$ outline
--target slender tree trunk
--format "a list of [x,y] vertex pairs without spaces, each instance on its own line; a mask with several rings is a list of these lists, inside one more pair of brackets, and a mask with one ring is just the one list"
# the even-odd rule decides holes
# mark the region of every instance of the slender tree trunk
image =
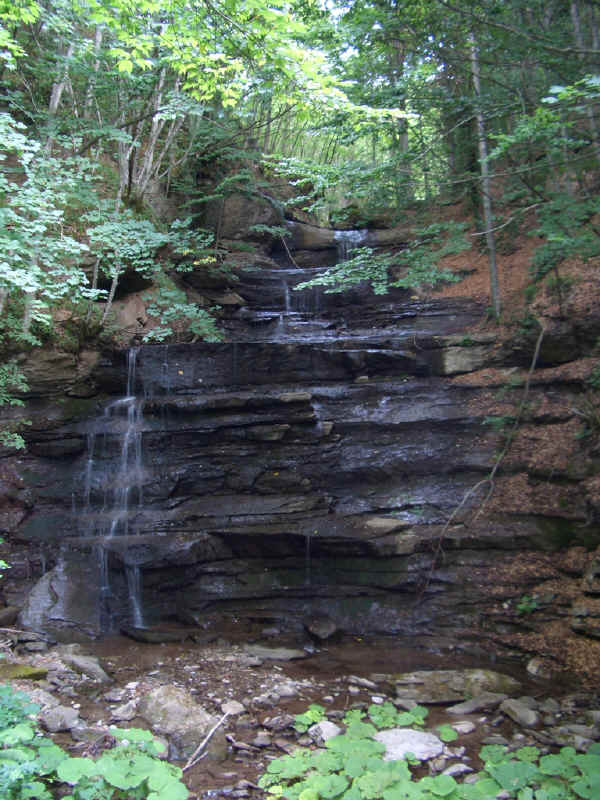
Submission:
[[[65,88],[67,87],[69,79],[68,74],[69,62],[72,57],[74,50],[74,44],[70,43],[64,58],[64,65],[61,78],[53,84],[48,110],[48,114],[50,122],[55,117]],[[51,153],[54,141],[53,137],[49,134],[45,147],[47,154]]]
[[499,316],[501,310],[495,240],[493,229],[493,219],[491,197],[491,183],[487,158],[487,149],[485,123],[481,102],[481,87],[478,49],[475,37],[472,33],[470,37],[471,49],[471,63],[472,77],[476,98],[476,116],[478,136],[480,169],[485,231],[489,262],[490,286],[491,303],[495,316]]
[[[133,177],[132,181],[135,195],[141,198],[150,178],[156,145],[164,127],[165,121],[157,117],[159,116],[155,113],[152,120],[149,138],[140,169]],[[157,113],[162,103],[164,86],[166,75],[166,67],[162,67],[158,82],[154,95],[153,106],[153,110]]]
[[83,118],[87,120],[91,119],[94,107],[95,93],[97,78],[100,66],[100,55],[103,36],[103,31],[101,26],[97,26],[95,33],[94,50],[96,58],[93,70],[89,78],[83,110]]
[[[574,33],[574,37],[577,48],[582,51],[585,47],[585,43],[582,30],[578,0],[572,0],[570,4],[570,10]],[[600,164],[600,140],[597,123],[595,118],[593,106],[585,102],[586,114],[588,118],[591,138],[596,159]],[[584,60],[584,56],[581,52],[579,58],[583,65]]]
[[101,323],[103,326],[111,309],[119,279],[121,272],[121,270],[117,268],[112,280],[107,300],[101,320]]

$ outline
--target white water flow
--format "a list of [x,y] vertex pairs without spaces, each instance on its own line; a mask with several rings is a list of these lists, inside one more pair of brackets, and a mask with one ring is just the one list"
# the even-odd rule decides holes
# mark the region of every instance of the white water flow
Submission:
[[[117,536],[124,536],[132,533],[132,519],[143,505],[142,421],[143,399],[136,394],[136,375],[138,348],[131,348],[127,354],[127,374],[126,395],[106,405],[98,427],[105,433],[101,438],[97,432],[88,433],[87,457],[83,477],[83,514],[88,520],[88,531],[98,537],[97,553],[100,591],[100,611],[108,628],[112,627],[110,606],[113,590],[110,579],[109,562],[110,541]],[[125,566],[131,621],[136,627],[144,627],[142,607],[142,578],[140,566]],[[113,452],[114,442],[118,445],[116,461]],[[98,510],[98,490],[100,490],[101,506]],[[94,511],[94,498],[97,506]]]
[[128,565],[126,568],[126,574],[129,597],[130,610],[131,614],[131,619],[134,627],[139,628],[145,627],[141,598],[142,598],[142,579],[140,565]]
[[334,236],[337,248],[337,257],[338,263],[348,260],[351,256],[353,251],[364,244],[367,234],[366,230],[336,230]]

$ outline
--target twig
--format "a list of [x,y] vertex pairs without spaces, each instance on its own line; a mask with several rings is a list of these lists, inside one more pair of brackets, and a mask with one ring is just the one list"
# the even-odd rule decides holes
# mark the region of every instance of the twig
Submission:
[[290,251],[284,236],[282,235],[280,238],[288,256],[290,260],[294,267],[299,268]]
[[227,711],[223,716],[212,728],[191,756],[186,764],[183,768],[183,772],[187,771],[202,759],[207,754],[199,755],[199,754],[209,741],[216,731],[223,723],[229,715]]

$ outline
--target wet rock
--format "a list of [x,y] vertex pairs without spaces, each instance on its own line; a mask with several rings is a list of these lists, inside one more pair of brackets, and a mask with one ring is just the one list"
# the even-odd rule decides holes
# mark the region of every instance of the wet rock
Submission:
[[111,713],[111,719],[114,721],[129,721],[135,717],[137,713],[137,707],[138,701],[133,699],[126,703],[113,709]]
[[314,615],[304,621],[304,626],[308,632],[320,640],[326,640],[333,636],[338,630],[336,623],[329,617],[323,614],[324,615]]
[[444,769],[442,774],[448,775],[452,777],[456,777],[467,774],[473,772],[473,769],[466,764],[462,763],[456,763],[458,764],[453,764]]
[[272,743],[272,738],[267,732],[263,731],[259,731],[252,741],[253,746],[262,748],[266,747],[270,747]]
[[480,711],[491,711],[497,708],[503,701],[507,699],[507,695],[498,693],[488,692],[483,692],[475,697],[458,704],[452,706],[446,709],[448,713],[460,715],[474,713]]
[[328,740],[341,734],[342,730],[339,726],[332,722],[327,720],[323,720],[309,728],[308,734],[316,745],[321,746]]
[[452,728],[458,733],[464,735],[471,733],[476,729],[476,725],[472,722],[468,720],[460,721],[452,724]]
[[32,641],[26,642],[20,646],[19,650],[32,653],[39,653],[46,652],[49,647],[48,643],[44,641]]
[[352,675],[348,677],[348,682],[354,685],[363,687],[370,690],[377,690],[378,688],[377,683],[369,679],[358,676]]
[[509,698],[500,705],[500,711],[510,717],[514,722],[523,727],[536,727],[540,722],[540,716],[538,712],[532,709],[522,702],[518,700]]
[[398,674],[393,676],[398,698],[413,700],[417,703],[448,703],[461,700],[468,696],[475,696],[490,692],[495,693],[514,694],[521,688],[519,682],[507,675],[490,670],[480,669],[468,669],[464,670],[437,670]]
[[163,628],[157,627],[145,628],[129,626],[121,626],[121,632],[131,638],[137,641],[149,643],[159,643],[178,642],[183,641],[189,638],[193,632],[188,628]]
[[110,703],[117,703],[122,702],[125,696],[125,690],[121,688],[115,688],[110,690],[103,695],[104,700]]
[[100,606],[100,596],[99,573],[97,565],[89,556],[89,549],[83,560],[77,550],[72,550],[61,565],[47,572],[34,586],[27,598],[20,616],[20,624],[24,627],[39,631],[43,630],[61,640],[73,638],[73,630],[78,631],[82,637],[93,638],[102,631],[99,612]]
[[109,683],[113,681],[104,670],[100,664],[99,660],[93,656],[87,656],[75,654],[63,653],[61,656],[62,661],[73,670],[88,677],[97,682],[104,683]]
[[9,627],[13,625],[17,619],[20,612],[20,607],[14,606],[7,606],[0,609],[0,627]]
[[294,727],[295,717],[289,714],[282,714],[272,717],[266,718],[263,723],[264,727],[270,730],[280,732],[288,728]]
[[78,710],[67,706],[58,705],[51,708],[44,709],[39,715],[39,719],[42,726],[47,730],[54,733],[68,730],[76,726],[79,721],[79,714]]
[[[171,751],[171,757],[178,759],[189,758],[213,727],[218,723],[218,718],[208,712],[195,702],[194,698],[185,690],[172,685],[164,685],[153,690],[141,698],[138,707],[138,714],[159,734],[167,736]],[[227,743],[222,729],[217,729],[207,744],[207,758],[219,761],[226,759]]]
[[45,690],[37,687],[27,688],[27,695],[34,704],[39,705],[41,709],[57,707],[61,702],[56,697]]
[[244,649],[247,654],[265,660],[275,660],[286,661],[307,658],[307,651],[290,648],[278,647],[270,647],[262,645],[249,644],[244,646]]
[[281,698],[290,698],[298,696],[298,690],[296,686],[293,682],[287,681],[280,684],[276,684],[273,688],[273,692]]
[[593,743],[592,739],[574,732],[567,726],[548,727],[545,732],[555,746],[562,747],[567,746],[572,747],[581,752],[586,752]]
[[227,714],[231,716],[235,716],[246,712],[245,706],[241,703],[235,700],[230,700],[221,704],[221,708],[222,712]]
[[412,753],[416,759],[423,761],[440,756],[444,748],[442,741],[432,733],[417,731],[406,728],[396,728],[378,732],[373,738],[385,745],[386,749],[383,759],[389,761],[403,759],[407,753]]

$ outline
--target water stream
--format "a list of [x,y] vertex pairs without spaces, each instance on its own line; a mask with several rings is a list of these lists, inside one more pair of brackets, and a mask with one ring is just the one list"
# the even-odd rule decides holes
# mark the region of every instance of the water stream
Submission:
[[[142,417],[144,398],[136,394],[138,348],[130,348],[127,353],[127,379],[124,396],[109,403],[96,421],[93,430],[87,434],[87,456],[84,470],[80,520],[83,527],[82,533],[98,540],[95,550],[98,563],[100,606],[100,616],[103,626],[110,630],[115,626],[111,609],[114,592],[111,582],[110,558],[111,540],[119,536],[135,535],[135,517],[143,506]],[[136,627],[143,627],[144,621],[142,606],[142,575],[139,565],[125,567],[125,576],[128,589],[131,622]],[[117,458],[113,453],[117,447]]]

